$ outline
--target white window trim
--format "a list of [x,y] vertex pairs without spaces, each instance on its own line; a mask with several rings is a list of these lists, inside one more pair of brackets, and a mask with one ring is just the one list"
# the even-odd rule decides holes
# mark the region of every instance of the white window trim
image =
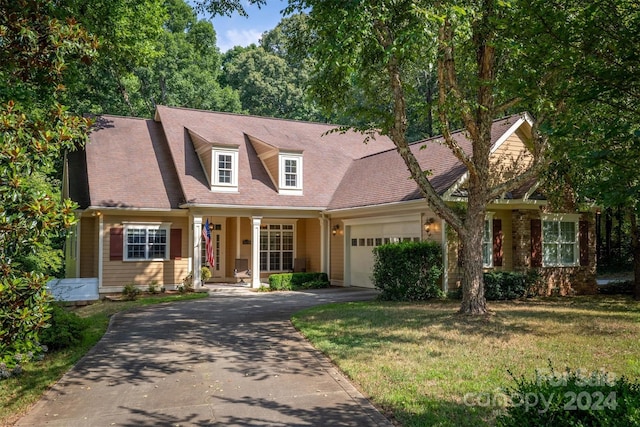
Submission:
[[[580,240],[579,231],[579,226],[580,214],[541,214],[541,232],[542,258],[542,266],[547,268],[558,267],[574,267],[579,266]],[[574,259],[572,263],[562,263],[562,262],[550,264],[545,263],[544,249],[545,245],[544,238],[544,221],[551,222],[573,222],[575,229],[575,242],[573,243],[575,248],[574,253]]]
[[[279,193],[287,195],[302,195],[303,187],[303,159],[302,155],[290,154],[280,154],[279,159]],[[292,160],[296,161],[296,186],[287,186],[286,181],[285,162],[288,160]]]
[[[483,268],[493,268],[493,220],[494,212],[487,212],[483,224],[483,230],[482,243],[483,247],[488,242],[489,248],[489,262],[487,265],[484,261],[484,255],[483,258]],[[489,241],[485,242],[484,235],[484,224],[488,221],[489,227]]]
[[[267,226],[267,230],[269,231],[269,225],[290,225],[294,228],[285,231],[293,231],[293,255],[292,261],[295,266],[295,262],[297,254],[297,220],[283,220],[271,219],[269,220],[264,220],[261,222],[261,226]],[[266,269],[261,271],[272,273],[285,272],[291,270],[270,270]],[[260,250],[261,246],[259,241],[258,248],[258,256],[261,256],[261,253],[265,251]],[[267,248],[266,252],[270,254],[271,250]],[[280,249],[280,254],[284,250]],[[261,232],[259,236],[262,236]],[[283,231],[282,229],[279,231]],[[260,260],[257,261],[260,262]]]
[[[238,149],[228,149],[212,148],[212,163],[211,168],[212,172],[211,183],[211,191],[222,192],[238,192],[238,172],[239,168],[238,163]],[[231,183],[220,182],[219,177],[219,165],[218,156],[225,155],[231,156],[232,162],[231,179]]]
[[[171,230],[171,222],[155,223],[127,222],[123,222],[124,229],[123,232],[123,261],[130,262],[166,261],[170,259],[170,252],[171,244],[170,240]],[[128,248],[127,237],[129,229],[141,229],[145,230],[154,229],[161,229],[166,230],[166,235],[165,258],[128,258]]]

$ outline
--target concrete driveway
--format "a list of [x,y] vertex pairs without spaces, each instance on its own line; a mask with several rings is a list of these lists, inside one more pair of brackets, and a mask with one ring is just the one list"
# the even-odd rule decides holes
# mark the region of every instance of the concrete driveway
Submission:
[[207,299],[156,306],[115,316],[107,333],[94,349],[70,371],[18,422],[17,426],[212,426],[391,426],[390,422],[379,413],[326,358],[307,343],[291,325],[288,319],[293,312],[306,307],[332,302],[373,299],[375,292],[357,288],[336,288],[304,292],[266,293],[216,291]]

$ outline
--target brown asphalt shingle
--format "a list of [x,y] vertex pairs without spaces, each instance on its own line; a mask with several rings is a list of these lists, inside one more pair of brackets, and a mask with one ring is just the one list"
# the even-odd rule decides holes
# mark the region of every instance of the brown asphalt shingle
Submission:
[[[101,116],[84,152],[72,154],[69,159],[72,197],[84,207],[93,206],[164,209],[177,208],[185,202],[201,205],[282,207],[298,208],[339,209],[420,199],[421,195],[389,138],[380,136],[364,145],[364,135],[355,132],[329,133],[335,126],[325,124],[158,106],[155,120],[107,116]],[[211,192],[203,169],[189,136],[191,130],[210,143],[239,145],[239,193]],[[248,137],[257,139],[281,150],[303,151],[303,196],[279,195]],[[430,178],[439,193],[443,193],[467,171],[437,137],[411,145],[423,169],[433,172]],[[513,116],[493,123],[493,143],[520,117]],[[471,145],[463,132],[455,132],[454,137],[468,153]],[[82,167],[86,155],[86,172]]]

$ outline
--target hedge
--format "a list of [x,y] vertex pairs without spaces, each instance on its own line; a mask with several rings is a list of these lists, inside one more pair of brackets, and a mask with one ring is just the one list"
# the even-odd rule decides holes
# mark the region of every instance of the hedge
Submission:
[[302,272],[297,273],[289,273],[273,274],[269,276],[269,290],[299,290],[306,289],[325,288],[331,286],[326,273]]
[[382,291],[378,299],[384,300],[409,301],[416,301],[444,297],[440,282],[443,269],[442,264],[442,250],[437,242],[405,242],[381,245],[373,249],[374,257],[374,264],[372,278],[374,286]]

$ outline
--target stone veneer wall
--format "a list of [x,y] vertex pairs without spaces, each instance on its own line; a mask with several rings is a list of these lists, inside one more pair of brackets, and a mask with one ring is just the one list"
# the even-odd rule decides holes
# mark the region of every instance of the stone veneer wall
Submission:
[[[589,221],[589,266],[565,267],[548,267],[534,268],[543,276],[542,285],[538,291],[540,295],[562,295],[593,294],[597,293],[596,274],[596,244],[595,223],[592,213],[583,213],[579,219]],[[513,210],[512,215],[513,239],[513,263],[515,272],[531,269],[531,220],[540,218],[541,210]]]

